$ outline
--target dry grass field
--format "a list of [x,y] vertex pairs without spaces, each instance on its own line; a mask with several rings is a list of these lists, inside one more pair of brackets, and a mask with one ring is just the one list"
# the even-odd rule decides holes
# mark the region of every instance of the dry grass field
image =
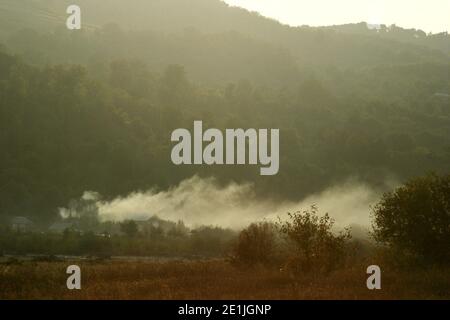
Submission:
[[364,265],[335,272],[327,276],[314,277],[305,275],[295,278],[275,270],[270,271],[262,269],[243,270],[236,268],[223,260],[166,262],[121,262],[108,260],[100,262],[73,262],[82,268],[82,290],[70,290],[66,289],[66,269],[70,262],[28,262],[0,264],[0,299],[450,299],[450,269],[436,269],[402,273],[385,270],[382,266],[382,289],[371,291],[366,288],[366,275]]

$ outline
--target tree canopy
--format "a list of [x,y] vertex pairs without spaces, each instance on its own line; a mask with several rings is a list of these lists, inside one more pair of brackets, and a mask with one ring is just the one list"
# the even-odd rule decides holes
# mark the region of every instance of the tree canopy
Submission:
[[[149,188],[166,189],[193,175],[214,176],[221,182],[253,182],[258,196],[297,200],[305,195],[322,190],[331,184],[356,176],[375,187],[382,186],[387,178],[393,176],[404,179],[432,170],[448,174],[450,158],[449,58],[444,49],[449,42],[449,35],[421,36],[418,40],[403,29],[392,29],[398,36],[361,31],[361,26],[320,28],[292,28],[240,9],[232,8],[219,1],[199,0],[129,1],[79,1],[85,12],[86,27],[79,32],[64,29],[65,1],[6,1],[0,3],[0,38],[4,44],[0,51],[0,216],[35,216],[45,221],[53,219],[58,209],[87,190],[97,191],[106,199]],[[194,120],[201,120],[211,128],[280,128],[280,172],[269,179],[260,177],[257,169],[252,167],[174,166],[170,160],[170,134],[175,128],[190,128]]]

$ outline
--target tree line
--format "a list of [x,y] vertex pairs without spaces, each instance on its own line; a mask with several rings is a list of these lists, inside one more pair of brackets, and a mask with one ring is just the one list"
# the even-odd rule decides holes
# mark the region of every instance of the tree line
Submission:
[[[118,60],[110,63],[106,76],[100,80],[85,67],[78,65],[51,65],[43,67],[31,66],[19,58],[6,53],[0,53],[0,165],[0,216],[34,216],[46,221],[54,219],[58,209],[87,190],[97,191],[109,199],[137,190],[152,188],[166,189],[195,174],[217,177],[220,182],[254,182],[257,195],[291,199],[297,199],[352,176],[356,176],[376,187],[383,187],[386,177],[393,175],[402,179],[419,175],[427,171],[447,172],[450,158],[450,110],[447,99],[435,95],[447,72],[431,64],[376,68],[370,73],[354,73],[333,84],[316,76],[280,89],[258,86],[249,81],[240,81],[213,89],[191,81],[183,66],[170,65],[161,73],[150,70],[145,63],[135,60]],[[176,166],[170,162],[170,133],[177,128],[190,127],[198,118],[207,126],[218,128],[280,128],[280,169],[278,175],[267,179],[261,178],[256,167]]]

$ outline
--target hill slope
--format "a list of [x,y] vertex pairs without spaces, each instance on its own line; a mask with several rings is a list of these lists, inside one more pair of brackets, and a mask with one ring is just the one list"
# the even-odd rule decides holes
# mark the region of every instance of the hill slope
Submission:
[[[378,64],[428,62],[448,62],[450,51],[450,36],[444,34],[427,37],[421,30],[410,31],[399,28],[391,28],[389,32],[378,32],[367,29],[366,24],[349,25],[326,28],[313,28],[307,27],[293,28],[242,9],[231,7],[218,0],[133,0],[129,1],[113,0],[108,1],[94,0],[81,0],[77,2],[82,7],[83,21],[86,30],[95,29],[112,22],[124,30],[152,30],[159,34],[185,33],[187,29],[200,34],[222,34],[234,31],[260,42],[287,50],[299,67],[308,66],[321,67],[331,65],[342,67],[358,67]],[[68,0],[57,1],[45,0],[27,0],[23,1],[3,0],[0,23],[5,38],[5,33],[13,33],[23,28],[28,28],[38,31],[45,31],[56,28],[64,27],[65,9],[72,2]],[[189,51],[192,46],[175,49]],[[202,39],[202,43],[208,44],[208,39]],[[256,49],[263,54],[265,50]],[[146,41],[142,37],[139,41]],[[219,40],[223,44],[226,40]],[[239,47],[239,43],[232,44]]]

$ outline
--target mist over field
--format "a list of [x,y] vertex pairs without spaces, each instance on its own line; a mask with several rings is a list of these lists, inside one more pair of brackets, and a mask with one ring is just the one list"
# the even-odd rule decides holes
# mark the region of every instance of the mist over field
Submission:
[[225,186],[221,186],[212,178],[203,179],[195,176],[184,181],[167,191],[158,191],[134,192],[124,197],[120,197],[108,202],[98,201],[100,219],[104,220],[121,221],[129,219],[144,220],[156,215],[161,218],[176,221],[181,220],[190,226],[209,225],[216,225],[221,227],[242,228],[253,222],[262,220],[277,221],[279,217],[283,219],[288,212],[307,209],[316,204],[322,213],[328,212],[336,221],[336,227],[343,227],[353,224],[368,226],[370,206],[374,204],[380,196],[380,192],[363,183],[350,180],[343,184],[332,186],[319,193],[310,195],[298,201],[280,201],[257,198],[253,190],[253,185],[249,183],[240,184],[236,183],[230,183]]
[[[247,299],[449,299],[450,289],[450,36],[448,31],[448,0],[410,1],[340,0],[0,0],[0,299]],[[230,3],[259,11],[253,12]]]

